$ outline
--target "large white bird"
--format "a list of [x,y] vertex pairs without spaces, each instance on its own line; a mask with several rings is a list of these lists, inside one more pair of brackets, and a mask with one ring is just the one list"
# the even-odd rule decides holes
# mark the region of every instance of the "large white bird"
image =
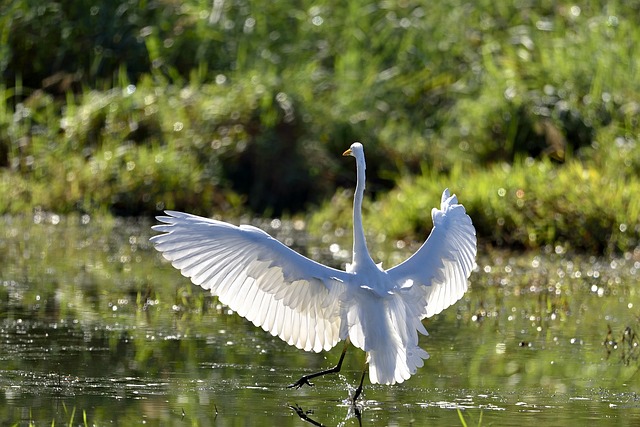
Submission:
[[[338,364],[333,368],[304,376],[290,387],[312,385],[309,380],[318,376],[339,371],[349,342],[366,352],[370,383],[391,384],[400,383],[410,378],[429,356],[418,344],[418,332],[428,335],[421,320],[439,313],[460,299],[468,288],[467,280],[475,264],[477,246],[475,230],[463,206],[445,189],[442,195],[440,209],[432,209],[433,229],[425,243],[406,261],[386,271],[372,260],[367,248],[362,223],[361,210],[365,185],[365,158],[362,144],[355,142],[342,154],[355,157],[357,174],[353,214],[353,259],[344,271],[325,266],[299,254],[258,228],[248,225],[238,226],[181,212],[166,211],[167,216],[157,217],[164,224],[153,226],[154,230],[164,232],[151,238],[157,250],[195,284],[218,296],[221,302],[269,333],[300,349],[317,352],[330,349],[342,340],[346,342]],[[354,403],[361,392],[366,370],[353,397]]]

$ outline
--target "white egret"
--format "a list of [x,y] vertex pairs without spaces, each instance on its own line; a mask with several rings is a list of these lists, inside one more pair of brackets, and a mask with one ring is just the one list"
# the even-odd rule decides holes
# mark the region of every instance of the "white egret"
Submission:
[[[269,333],[300,349],[317,352],[330,349],[342,340],[346,342],[338,364],[334,368],[304,376],[289,387],[300,387],[316,376],[339,371],[349,342],[366,352],[370,383],[391,384],[403,382],[413,375],[429,356],[418,344],[418,332],[428,335],[421,320],[439,313],[460,299],[468,288],[467,280],[475,264],[477,246],[475,230],[464,208],[448,190],[443,191],[440,209],[432,209],[433,228],[425,243],[406,261],[386,271],[372,260],[367,248],[362,223],[361,210],[365,185],[365,158],[362,144],[356,142],[342,154],[356,157],[357,178],[353,214],[353,258],[344,271],[325,266],[299,254],[258,228],[248,225],[238,226],[181,212],[166,211],[167,216],[157,217],[164,224],[153,226],[154,230],[164,232],[151,238],[157,250],[195,284],[218,296],[221,302]],[[358,398],[367,369],[365,369],[352,401]]]

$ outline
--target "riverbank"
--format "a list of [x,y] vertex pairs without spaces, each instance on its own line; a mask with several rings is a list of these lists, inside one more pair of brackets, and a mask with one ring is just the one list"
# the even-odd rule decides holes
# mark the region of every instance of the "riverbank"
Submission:
[[142,2],[88,4],[67,10],[47,1],[38,6],[15,1],[1,16],[5,48],[0,53],[0,69],[5,82],[0,88],[0,213],[22,215],[38,211],[113,216],[151,216],[166,208],[219,216],[306,216],[312,212],[311,227],[349,226],[349,191],[354,185],[353,164],[339,155],[352,141],[361,140],[366,146],[369,198],[365,218],[374,233],[395,239],[420,240],[430,228],[430,209],[437,205],[442,188],[449,187],[467,207],[482,240],[492,245],[534,249],[558,245],[590,252],[630,252],[640,245],[640,160],[639,133],[640,65],[634,48],[640,40],[637,4],[619,1],[600,1],[584,7],[569,3],[497,8],[490,2],[432,4],[427,11],[419,2],[336,5],[320,2],[313,5],[227,2],[208,4],[162,0],[149,7]]

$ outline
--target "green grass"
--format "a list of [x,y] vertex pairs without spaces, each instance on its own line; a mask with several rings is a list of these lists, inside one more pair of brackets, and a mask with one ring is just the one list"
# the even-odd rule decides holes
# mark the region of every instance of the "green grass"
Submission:
[[[468,424],[463,415],[462,411],[458,408],[456,408],[458,416],[459,416],[460,422],[463,427],[468,427],[469,424]],[[480,412],[480,415],[477,424],[476,424],[478,427],[482,425],[482,412]]]
[[[578,161],[571,161],[561,165],[546,161],[527,160],[509,164],[496,164],[479,173],[457,168],[447,175],[426,172],[418,177],[407,177],[398,181],[398,186],[374,202],[366,204],[364,218],[365,226],[373,236],[384,232],[390,238],[422,241],[432,227],[431,208],[439,207],[441,191],[448,187],[465,206],[481,238],[496,245],[527,249],[546,248],[553,250],[558,245],[580,251],[614,253],[633,251],[639,244],[640,227],[637,220],[640,216],[640,202],[637,191],[640,181],[636,176],[610,176],[594,167],[589,167]],[[336,195],[312,220],[312,229],[333,229],[351,224],[351,192]]]
[[364,142],[367,153],[372,228],[395,238],[423,235],[430,225],[429,214],[444,187],[450,187],[467,206],[482,239],[493,244],[532,248],[561,244],[585,250],[625,252],[638,247],[640,148],[636,137],[639,133],[640,61],[634,50],[640,41],[640,1],[595,1],[586,6],[562,1],[498,6],[489,1],[424,4],[418,1],[365,3],[232,1],[217,6],[192,0],[177,3],[172,0],[77,3],[72,7],[23,0],[0,7],[0,69],[4,82],[0,89],[0,188],[0,213],[19,214],[36,210],[114,215],[151,215],[164,208],[188,210],[198,214],[236,216],[249,212],[269,216],[314,211],[314,224],[346,217],[349,203],[341,201],[341,188],[353,187],[353,165],[338,155],[355,139]]

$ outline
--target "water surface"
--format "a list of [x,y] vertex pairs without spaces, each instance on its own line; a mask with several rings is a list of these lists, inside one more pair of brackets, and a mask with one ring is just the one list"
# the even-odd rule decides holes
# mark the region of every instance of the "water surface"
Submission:
[[[339,357],[341,346],[322,354],[305,353],[289,346],[229,311],[162,261],[148,243],[150,223],[119,220],[99,222],[87,216],[66,218],[39,214],[31,218],[3,218],[0,233],[0,424],[84,424],[157,425],[271,425],[294,426],[307,425],[296,412],[324,425],[461,425],[458,409],[469,425],[518,425],[534,423],[572,425],[595,422],[599,425],[635,425],[640,416],[638,337],[640,251],[611,258],[567,253],[563,247],[549,247],[537,254],[482,250],[469,293],[456,305],[424,323],[431,335],[421,338],[421,344],[432,356],[411,380],[396,386],[366,385],[362,402],[355,408],[346,402],[359,378],[365,353],[351,347],[340,375],[316,379],[314,388],[287,389],[300,375],[331,366]],[[272,221],[260,225],[297,248],[337,267],[343,262],[349,237],[331,235],[313,239],[303,233],[304,224]],[[411,249],[383,239],[370,239],[385,261],[406,257]]]

